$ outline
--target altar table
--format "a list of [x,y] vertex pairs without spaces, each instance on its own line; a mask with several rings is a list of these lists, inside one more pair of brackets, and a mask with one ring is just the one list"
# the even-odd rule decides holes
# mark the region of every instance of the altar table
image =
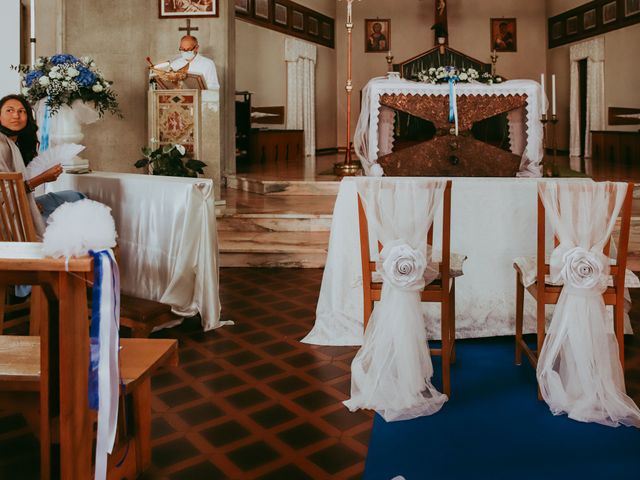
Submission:
[[[396,78],[378,77],[370,80],[363,90],[362,99],[362,106],[354,137],[354,148],[367,176],[373,174],[370,168],[377,163],[377,159],[392,152],[394,139],[394,110],[381,104],[382,95],[449,96],[449,84],[431,84]],[[518,176],[537,177],[542,176],[543,140],[543,129],[541,121],[541,104],[547,100],[539,84],[532,80],[512,80],[497,84],[489,85],[481,83],[458,83],[456,87],[458,96],[481,95],[495,96],[526,95],[527,99],[525,107],[508,112],[510,144],[512,153],[522,156]]]
[[218,253],[213,182],[209,179],[172,177],[106,172],[95,172],[87,174],[62,174],[55,183],[47,185],[50,191],[75,190],[111,207],[116,226],[120,256],[121,287],[124,294],[169,304],[177,315],[189,316],[200,313],[204,330],[211,330],[229,322],[220,322],[220,305],[218,291]]
[[[548,179],[512,178],[473,178],[457,177],[452,180],[451,251],[468,256],[463,268],[464,275],[456,279],[456,337],[461,338],[513,335],[515,331],[515,292],[516,276],[512,261],[519,256],[536,256],[537,201],[537,183]],[[306,343],[326,345],[361,345],[363,335],[363,302],[358,223],[356,182],[368,179],[344,178],[341,183],[334,210],[327,258],[316,313],[316,321],[312,330],[302,341]],[[535,331],[535,304],[530,296],[525,296],[525,329]],[[439,319],[439,307],[433,304],[423,304],[423,308],[429,309],[430,318]],[[427,325],[429,338],[439,338],[438,323]],[[377,252],[375,233],[370,231],[371,252]],[[562,181],[583,182],[591,179],[562,179]],[[439,225],[442,211],[436,215],[435,226]],[[434,240],[441,239],[437,227],[434,231]]]
[[[92,441],[93,437],[92,418],[89,410],[87,389],[89,369],[89,326],[85,276],[93,270],[93,260],[89,255],[67,261],[63,258],[56,259],[43,257],[41,243],[28,243],[0,242],[0,282],[6,284],[27,284],[43,286],[49,300],[49,314],[40,316],[40,362],[40,443],[51,445],[53,417],[59,417],[59,462],[51,460],[55,450],[41,447],[41,478],[60,478],[74,480],[83,480],[93,478],[92,459]],[[60,469],[59,475],[51,469],[58,464]]]

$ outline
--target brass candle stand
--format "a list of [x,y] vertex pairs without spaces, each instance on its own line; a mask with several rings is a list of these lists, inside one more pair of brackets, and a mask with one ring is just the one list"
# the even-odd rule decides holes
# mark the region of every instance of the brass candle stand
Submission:
[[391,51],[389,51],[385,57],[388,66],[387,69],[388,72],[392,72],[393,70],[393,61],[394,57],[391,53]]
[[[544,150],[543,175],[546,177],[558,177],[559,174],[556,162],[557,153],[556,130],[556,126],[558,122],[557,114],[552,114],[550,118],[544,113],[541,117],[541,121],[543,125],[543,144]],[[551,158],[548,158],[547,153],[547,149],[549,140],[551,143]]]
[[347,79],[345,88],[347,95],[347,108],[346,131],[346,150],[344,162],[334,164],[334,174],[338,176],[353,176],[361,169],[361,165],[358,160],[352,159],[351,150],[352,146],[351,139],[351,107],[352,79],[352,32],[353,28],[352,11],[352,4],[354,0],[347,0],[347,17],[345,26],[347,30]]

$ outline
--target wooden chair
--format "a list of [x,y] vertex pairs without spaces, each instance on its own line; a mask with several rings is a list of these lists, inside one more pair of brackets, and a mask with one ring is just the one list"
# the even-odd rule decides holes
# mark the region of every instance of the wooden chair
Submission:
[[[442,371],[443,393],[450,397],[451,392],[450,379],[450,364],[455,361],[455,277],[460,275],[461,271],[454,274],[451,270],[450,234],[451,212],[451,179],[446,184],[443,195],[442,254],[442,260],[439,266],[440,273],[438,278],[426,286],[421,293],[421,301],[426,302],[435,302],[441,304],[441,348],[429,350],[433,354],[442,356]],[[371,260],[367,217],[360,195],[358,195],[358,208],[364,303],[364,329],[366,330],[374,305],[374,301],[380,301],[383,282],[376,280],[373,275],[376,271],[376,263]],[[427,236],[427,244],[433,244],[433,223]],[[383,247],[382,243],[378,242],[379,252]]]
[[[116,445],[108,463],[108,479],[113,479],[137,478],[151,464],[151,386],[150,377],[161,366],[177,365],[177,341],[169,339],[121,339],[120,359],[122,384],[120,403],[120,411]],[[39,415],[40,361],[40,341],[39,337],[0,336],[0,407],[21,412],[35,432],[38,432]]]
[[[0,242],[31,242],[36,241],[36,233],[22,174],[15,172],[5,173],[0,173]],[[0,335],[6,330],[27,322],[28,316],[21,313],[30,308],[31,303],[29,298],[21,302],[8,304],[8,285],[0,284]],[[29,328],[37,329],[37,322],[33,321]],[[5,315],[14,317],[5,322]],[[34,330],[30,330],[30,334],[35,334]]]
[[[535,260],[535,281],[526,289],[536,301],[536,350],[531,349],[523,338],[524,296],[526,271],[522,264],[514,263],[514,267],[516,271],[516,335],[515,364],[521,365],[523,351],[533,367],[536,368],[538,357],[545,340],[545,305],[557,304],[563,286],[550,284],[547,278],[550,272],[550,265],[546,261],[546,251],[545,247],[546,233],[545,209],[539,190],[537,205],[537,256]],[[603,295],[605,305],[613,305],[614,317],[614,330],[618,342],[620,362],[624,370],[624,297],[627,257],[630,228],[631,208],[634,184],[629,182],[619,220],[620,229],[617,245],[617,254],[615,258],[615,264],[611,266],[610,274],[612,281]],[[604,248],[605,255],[610,256],[610,238]],[[554,236],[554,244],[558,246],[558,239]],[[538,280],[545,277],[545,281]]]

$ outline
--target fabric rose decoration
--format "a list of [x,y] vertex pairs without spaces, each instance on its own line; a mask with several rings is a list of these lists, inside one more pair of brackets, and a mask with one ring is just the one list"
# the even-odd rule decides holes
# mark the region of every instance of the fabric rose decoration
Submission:
[[383,277],[384,281],[399,289],[412,291],[417,290],[421,290],[425,284],[423,276],[427,263],[425,256],[421,251],[414,249],[402,239],[387,243],[384,247],[380,254],[380,261],[377,266],[378,270]]
[[609,268],[608,258],[603,253],[589,251],[581,247],[575,247],[565,252],[562,258],[562,269],[560,273],[566,285],[581,289],[592,289],[606,285]]

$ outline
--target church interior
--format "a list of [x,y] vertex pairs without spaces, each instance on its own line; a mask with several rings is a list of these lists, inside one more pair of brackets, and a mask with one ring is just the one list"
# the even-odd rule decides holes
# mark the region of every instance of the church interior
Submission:
[[[0,479],[292,479],[535,478],[632,478],[640,466],[640,160],[640,2],[634,0],[168,0],[3,0],[0,10],[0,95],[23,94],[33,106],[41,158],[46,145],[82,144],[62,165],[64,173],[32,195],[73,190],[108,206],[118,236],[108,247],[113,272],[88,261],[86,245],[78,259],[38,257],[35,253],[62,214],[52,213],[43,238],[7,236],[9,217],[26,205],[12,207],[0,172],[0,288],[6,296],[0,314]],[[52,110],[51,66],[97,82],[89,96],[61,97],[68,105]],[[117,420],[90,409],[94,359],[95,344],[113,384],[99,383],[100,401],[110,395]],[[398,244],[420,271],[410,287],[393,277],[406,275],[402,263],[386,266]],[[104,276],[113,275],[116,330],[103,326]],[[93,94],[116,101],[85,122],[74,105],[94,101]],[[106,354],[106,331],[125,341]],[[13,286],[34,286],[27,302],[13,293]],[[584,279],[597,270],[598,286]]]

